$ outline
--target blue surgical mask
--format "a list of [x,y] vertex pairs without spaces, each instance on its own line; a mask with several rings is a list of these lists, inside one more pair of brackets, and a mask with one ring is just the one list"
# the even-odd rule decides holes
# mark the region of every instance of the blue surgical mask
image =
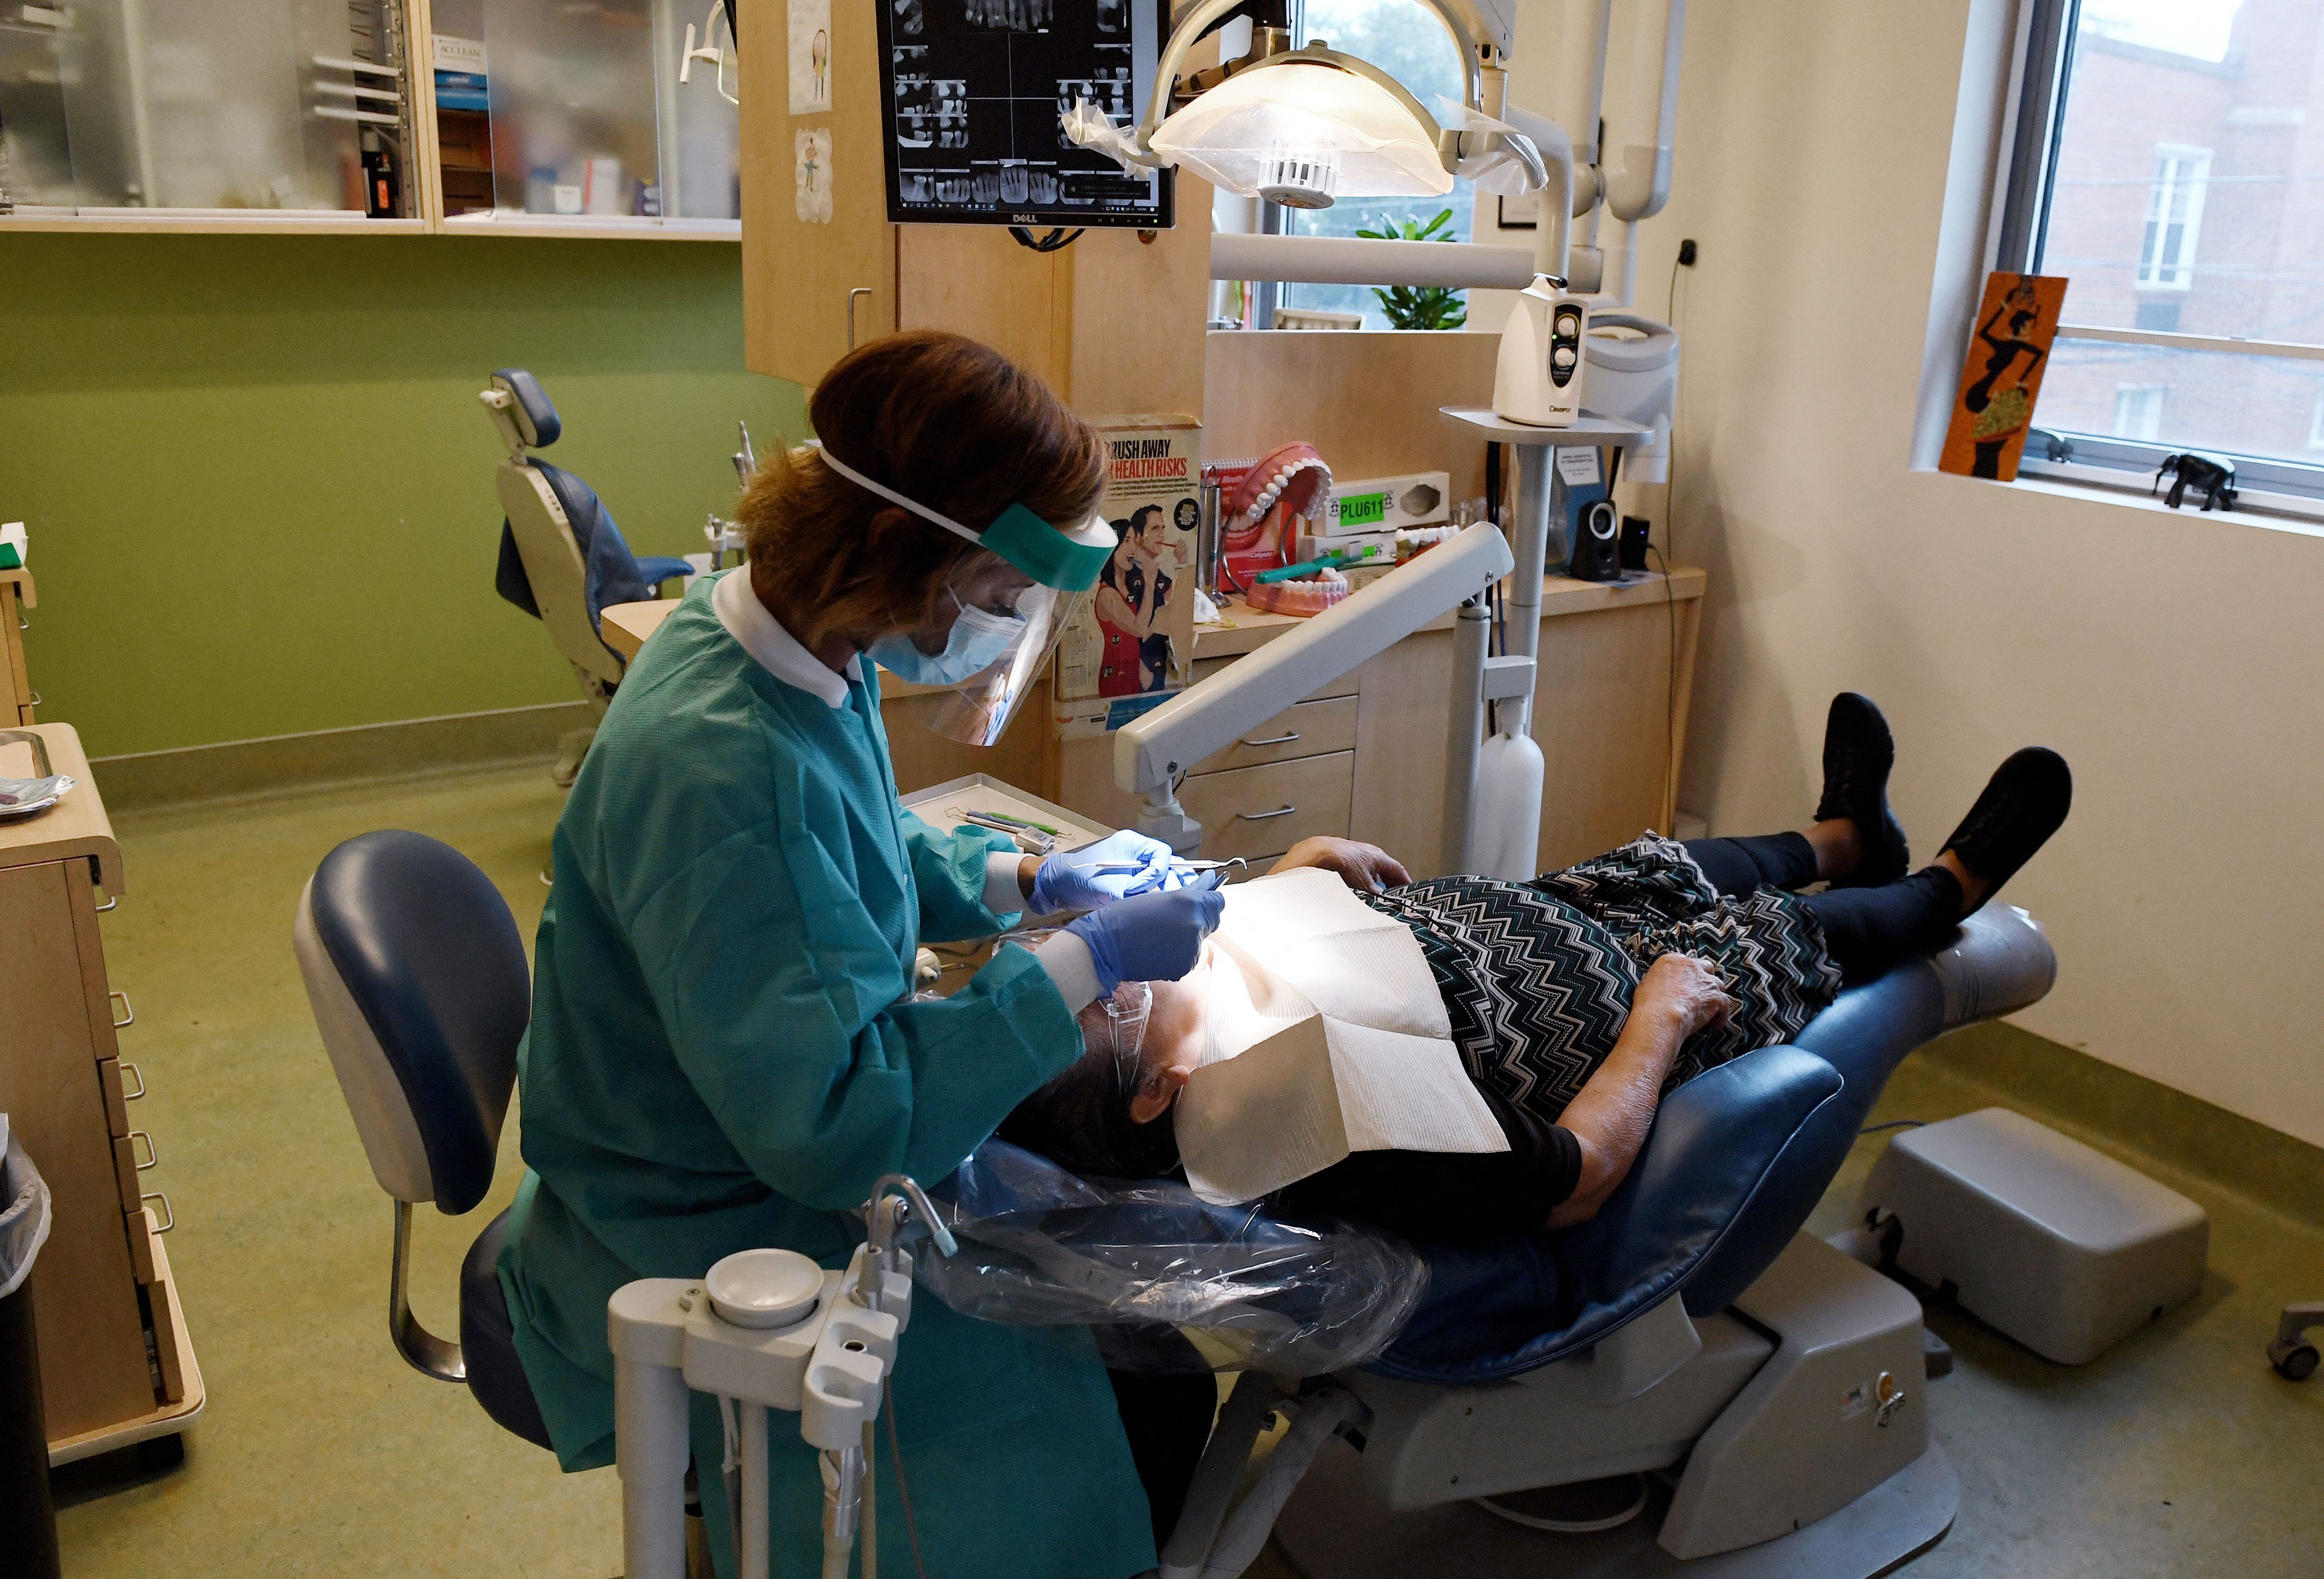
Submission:
[[1027,622],[1017,616],[996,614],[979,607],[958,604],[959,612],[942,651],[932,655],[922,652],[904,633],[892,633],[873,642],[868,651],[875,661],[904,679],[927,685],[955,685],[982,671],[1010,651],[1024,633]]

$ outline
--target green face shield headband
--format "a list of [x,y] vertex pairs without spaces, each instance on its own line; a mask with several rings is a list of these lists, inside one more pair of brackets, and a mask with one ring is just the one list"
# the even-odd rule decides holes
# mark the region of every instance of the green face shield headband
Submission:
[[819,445],[816,447],[823,461],[847,480],[996,555],[1042,586],[1073,594],[1093,588],[1119,540],[1102,519],[1094,516],[1074,532],[1060,531],[1020,503],[1011,503],[980,534],[945,515],[859,473]]

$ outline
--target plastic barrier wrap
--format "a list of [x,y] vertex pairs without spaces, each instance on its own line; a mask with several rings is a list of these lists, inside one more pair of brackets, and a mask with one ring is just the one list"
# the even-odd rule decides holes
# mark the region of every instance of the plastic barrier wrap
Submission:
[[1384,1233],[1330,1223],[1308,1226],[1267,1216],[1250,1206],[1208,1206],[1181,1183],[1088,1181],[1017,1147],[994,1140],[931,1193],[960,1247],[949,1259],[924,1250],[914,1257],[917,1279],[954,1311],[1010,1326],[1093,1327],[1104,1362],[1112,1369],[1145,1371],[1259,1370],[1287,1376],[1318,1375],[1367,1363],[1386,1350],[1418,1305],[1428,1283],[1427,1265],[1412,1247]]

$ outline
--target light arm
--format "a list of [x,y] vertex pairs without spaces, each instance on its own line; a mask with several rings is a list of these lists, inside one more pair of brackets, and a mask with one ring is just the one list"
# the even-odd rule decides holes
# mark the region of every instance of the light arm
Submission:
[[1505,537],[1490,524],[1480,524],[1354,593],[1344,601],[1130,724],[1117,734],[1114,768],[1117,785],[1132,793],[1167,792],[1176,777],[1250,730],[1458,606],[1510,572],[1515,564]]

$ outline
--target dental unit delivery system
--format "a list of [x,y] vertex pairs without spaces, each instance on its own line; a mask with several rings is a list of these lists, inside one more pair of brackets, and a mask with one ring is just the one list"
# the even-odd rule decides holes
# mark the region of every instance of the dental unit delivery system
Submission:
[[908,1226],[949,1257],[957,1245],[918,1183],[894,1174],[880,1180],[867,1206],[868,1233],[844,1271],[829,1271],[794,1251],[759,1248],[727,1256],[700,1279],[645,1279],[622,1286],[609,1302],[609,1340],[616,1362],[616,1455],[623,1498],[625,1574],[631,1579],[686,1579],[684,1482],[689,1460],[688,1392],[715,1395],[724,1417],[739,1419],[739,1517],[735,1522],[738,1579],[765,1579],[772,1572],[769,1518],[768,1411],[797,1413],[803,1438],[822,1452],[825,1487],[823,1579],[846,1579],[859,1528],[870,1530],[871,1435],[912,1304],[912,1255],[902,1245]]

